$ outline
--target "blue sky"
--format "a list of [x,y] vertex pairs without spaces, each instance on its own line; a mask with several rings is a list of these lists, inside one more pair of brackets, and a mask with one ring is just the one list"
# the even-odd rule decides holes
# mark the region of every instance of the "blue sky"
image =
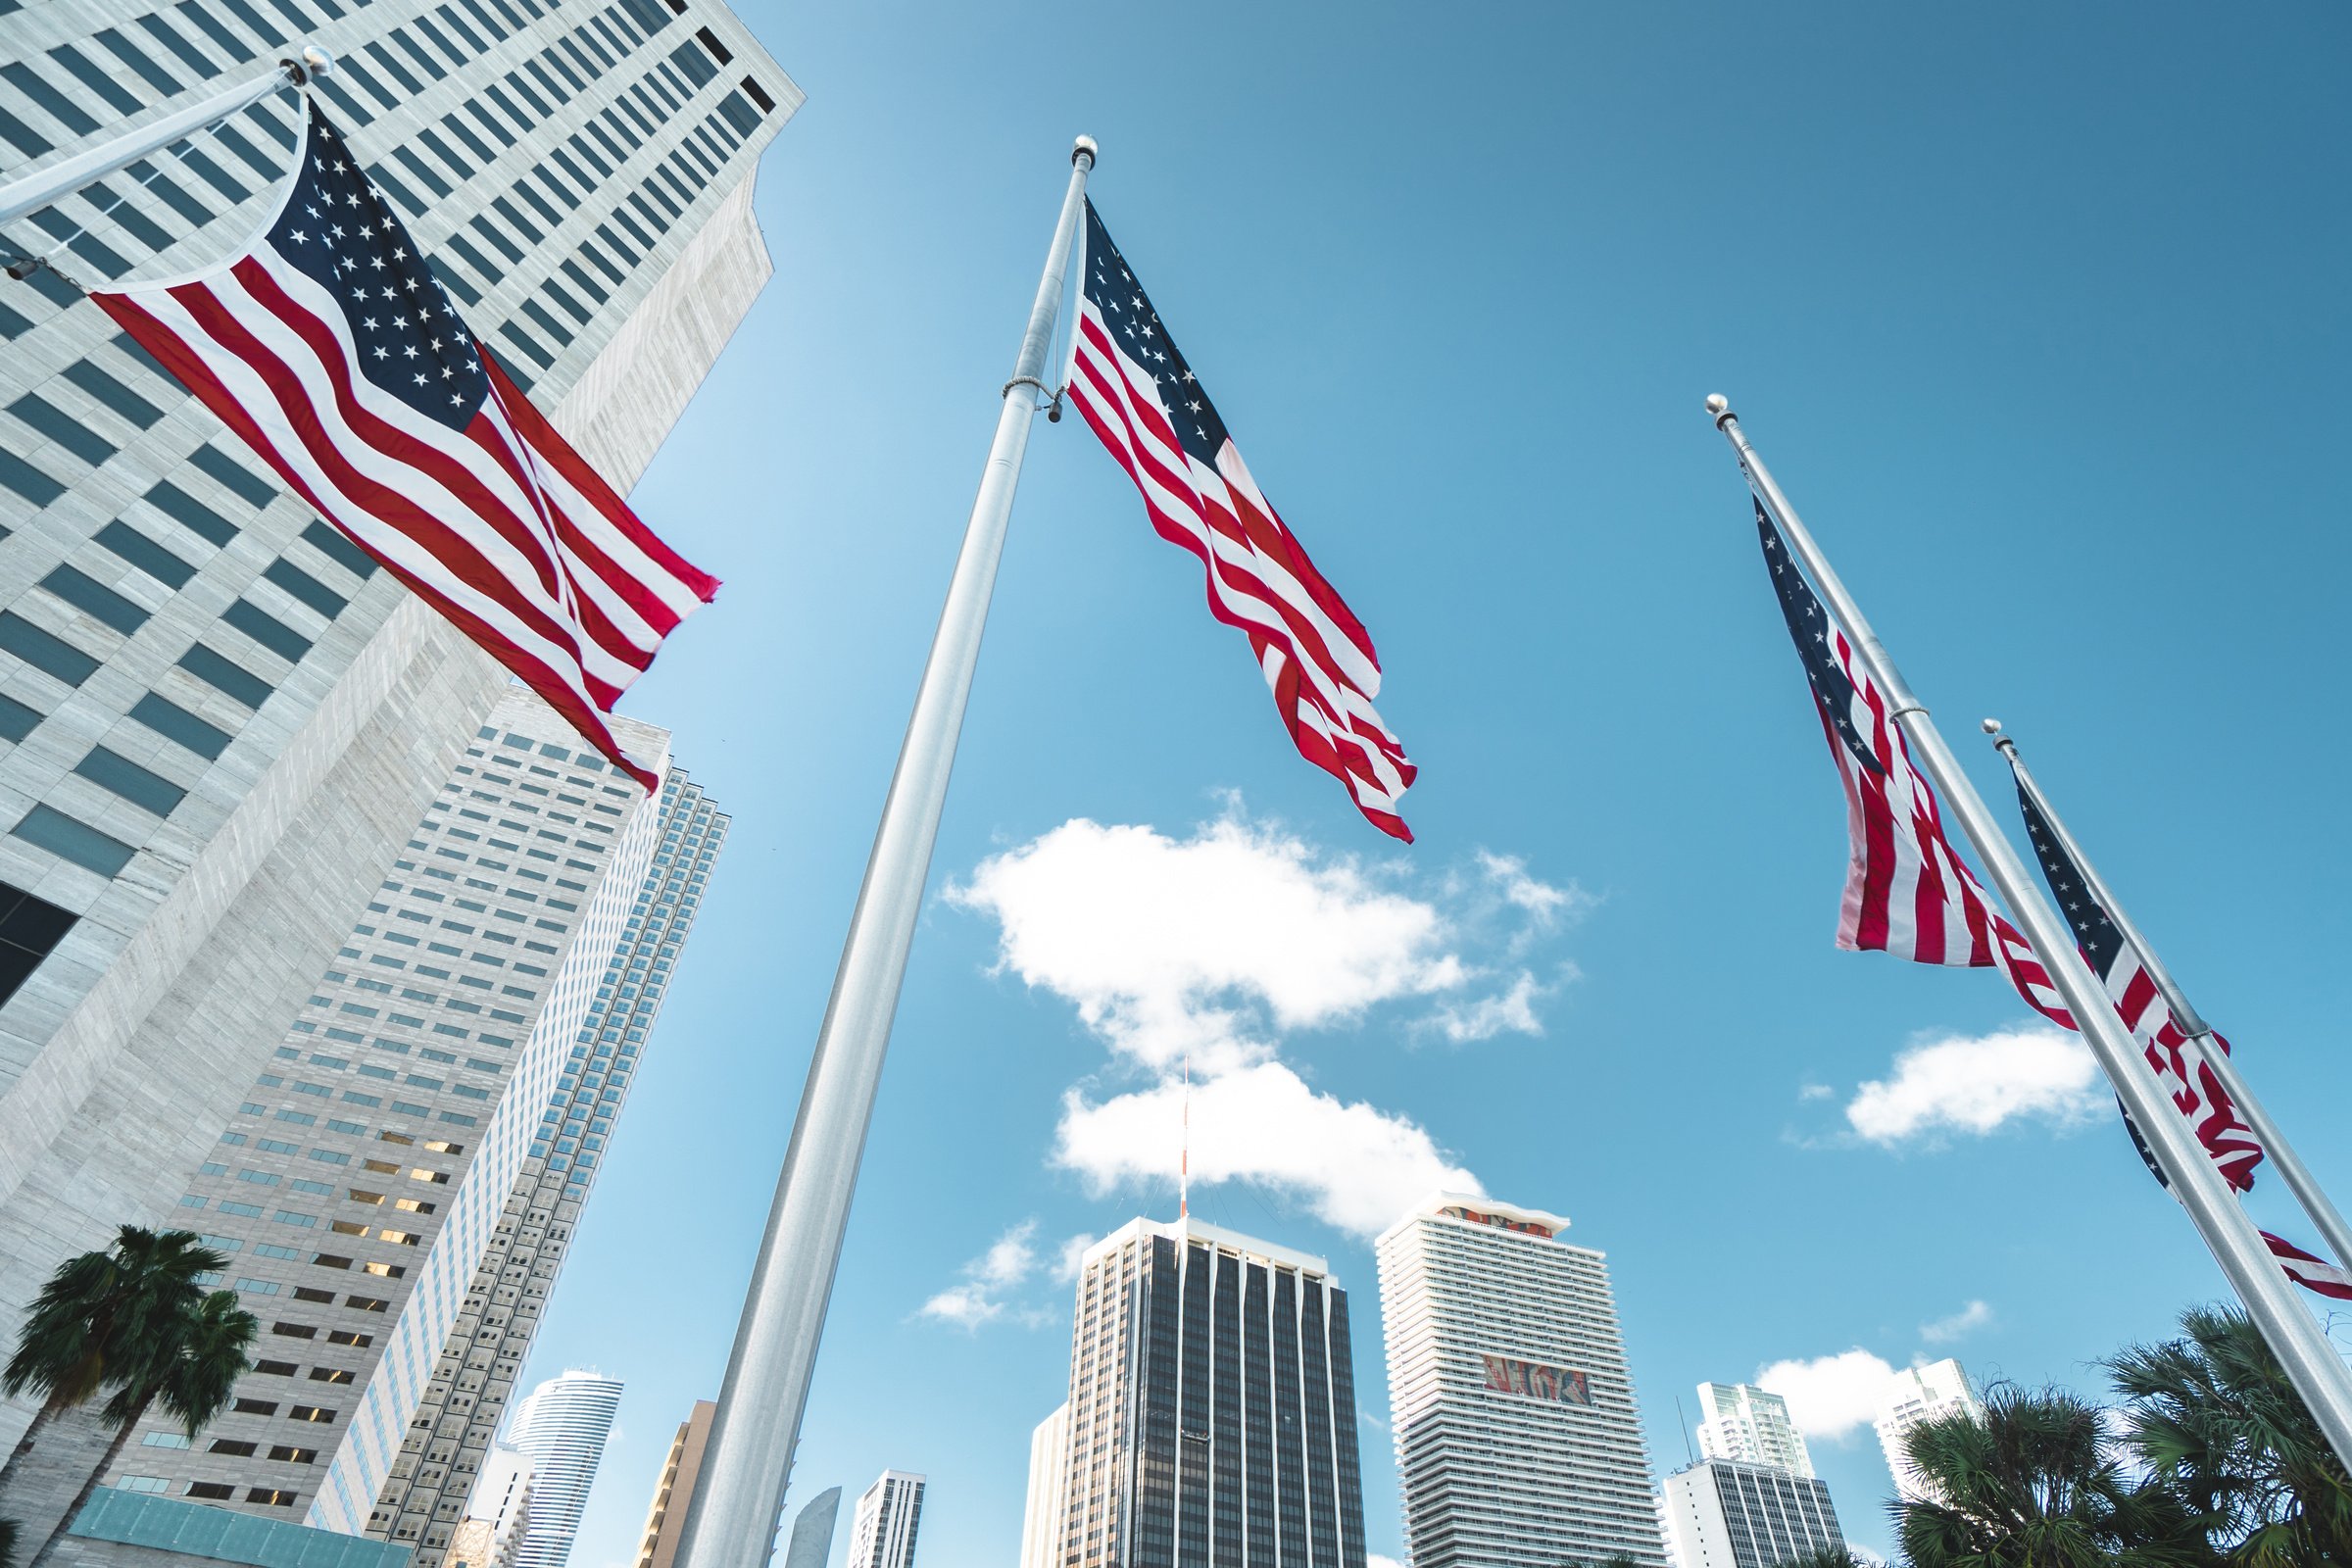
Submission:
[[[1985,791],[2003,782],[1974,721],[1996,711],[2324,1178],[2352,1186],[2335,974],[2342,946],[2343,464],[2346,15],[2329,7],[1217,7],[1172,12],[890,4],[745,9],[810,99],[765,160],[760,206],[778,274],[635,496],[648,517],[730,584],[630,698],[736,819],[732,841],[528,1373],[594,1363],[630,1386],[575,1564],[626,1560],[672,1426],[715,1388],[858,879],[1062,184],[1072,133],[1102,141],[1094,196],[1276,504],[1377,638],[1389,679],[1380,706],[1423,768],[1400,850],[1291,753],[1244,645],[1202,611],[1197,567],[1148,532],[1135,493],[1078,420],[1037,426],[796,1471],[793,1501],[897,1465],[931,1475],[921,1559],[932,1568],[1004,1563],[1018,1544],[1029,1428],[1062,1397],[1069,1321],[1062,1246],[1176,1204],[1148,1140],[1169,1041],[1192,1039],[1215,1066],[1197,1103],[1206,1217],[1327,1253],[1373,1327],[1369,1214],[1423,1172],[1464,1169],[1500,1198],[1562,1211],[1610,1259],[1655,1462],[1681,1462],[1675,1396],[1800,1362],[1822,1469],[1856,1541],[1883,1547],[1886,1474],[1866,1430],[1836,1437],[1858,1368],[1954,1352],[1981,1378],[2089,1381],[2092,1361],[2222,1288],[2183,1222],[2001,981],[1833,951],[1842,806],[1757,556],[1740,478],[1699,399],[1724,390]],[[1378,1337],[1357,1340],[1371,1547],[1401,1556]]]

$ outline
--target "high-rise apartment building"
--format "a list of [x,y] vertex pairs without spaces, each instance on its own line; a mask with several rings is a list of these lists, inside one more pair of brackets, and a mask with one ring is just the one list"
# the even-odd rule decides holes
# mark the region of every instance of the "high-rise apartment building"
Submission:
[[1522,1568],[1526,1563],[1597,1560],[1617,1554],[1647,1565],[1664,1561],[1649,1464],[1603,1253],[1565,1242],[1566,1218],[1471,1195],[1437,1194],[1419,1203],[1376,1242],[1396,1449],[1408,1545],[1414,1568]]
[[1086,1250],[1076,1291],[1062,1520],[1052,1561],[1073,1568],[1363,1568],[1365,1553],[1348,1298],[1323,1258],[1251,1239],[1189,1217],[1165,1224],[1138,1218]]
[[1710,1457],[1668,1476],[1659,1506],[1676,1568],[1774,1568],[1808,1554],[1843,1549],[1845,1545],[1825,1482],[1776,1466]]
[[887,1469],[859,1497],[854,1521],[848,1568],[912,1568],[926,1485],[925,1476]]
[[[267,1328],[230,1411],[194,1446],[158,1411],[121,1466],[139,1486],[358,1534],[404,1441],[439,1353],[541,1129],[543,1108],[578,1082],[569,1053],[597,1032],[591,1025],[641,897],[665,882],[663,804],[690,784],[675,770],[655,802],[594,755],[537,696],[511,686],[368,906],[181,1199],[178,1219],[233,1258],[232,1284]],[[666,733],[623,718],[625,744],[656,762],[666,762]]]
[[[313,516],[56,271],[0,281],[0,1338],[59,1259],[101,1244],[121,1222],[161,1223],[239,1104],[466,743],[507,686],[503,670]],[[175,111],[310,39],[343,63],[318,90],[434,261],[474,328],[590,460],[626,491],[770,272],[751,207],[754,163],[801,94],[717,0],[53,0],[14,10],[0,39],[0,157],[16,173],[69,157],[126,127]],[[223,254],[257,224],[289,164],[294,110],[282,96],[32,216],[20,231],[51,238],[58,269],[85,282],[193,267]],[[0,1406],[0,1445],[30,1417],[22,1400]]]
[[532,1465],[528,1457],[513,1447],[501,1446],[487,1457],[458,1531],[453,1536],[446,1554],[450,1568],[513,1568],[527,1519]]
[[698,911],[730,822],[682,770],[673,765],[664,779],[650,865],[628,907],[608,965],[539,1115],[519,1171],[478,1253],[463,1298],[436,1298],[432,1315],[416,1326],[417,1345],[438,1343],[438,1353],[367,1519],[367,1534],[416,1546],[416,1568],[442,1568],[441,1551],[493,1441],[564,1257],[576,1223]]
[[1060,1533],[1066,1509],[1069,1469],[1069,1406],[1066,1401],[1033,1431],[1019,1568],[1061,1568]]
[[565,1568],[622,1393],[622,1383],[589,1371],[568,1370],[541,1385],[515,1406],[509,1433],[511,1443],[532,1460],[532,1483],[525,1527],[514,1558],[515,1568]]
[[1984,1416],[1983,1404],[1960,1362],[1947,1358],[1895,1373],[1883,1396],[1874,1425],[1899,1496],[1909,1500],[1924,1500],[1930,1494],[1905,1449],[1905,1439],[1911,1428],[1931,1418],[1959,1413],[1981,1422]]
[[687,1506],[700,1472],[715,1411],[714,1401],[698,1400],[677,1430],[658,1480],[640,1540],[635,1568],[672,1568]]
[[1808,1480],[1815,1474],[1805,1442],[1790,1418],[1786,1399],[1752,1385],[1703,1382],[1696,1386],[1700,1419],[1696,1433],[1701,1455],[1766,1465]]

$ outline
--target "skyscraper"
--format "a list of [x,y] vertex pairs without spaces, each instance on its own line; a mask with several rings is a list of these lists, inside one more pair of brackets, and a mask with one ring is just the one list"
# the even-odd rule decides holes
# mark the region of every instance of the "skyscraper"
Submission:
[[[54,270],[0,290],[0,1336],[60,1258],[101,1244],[118,1223],[170,1219],[185,1172],[201,1163],[507,678],[495,663],[312,516]],[[129,123],[180,108],[311,38],[343,62],[318,91],[434,259],[472,324],[617,488],[630,487],[770,271],[751,212],[752,167],[801,94],[716,0],[182,0],[171,7],[61,0],[15,20],[0,79],[0,143],[18,170],[71,156]],[[32,216],[25,228],[54,238],[59,268],[89,282],[204,263],[255,225],[287,165],[293,112],[281,98]],[[0,1444],[30,1416],[21,1399],[0,1409]]]
[[639,1544],[635,1568],[671,1568],[680,1537],[686,1505],[698,1478],[715,1411],[714,1401],[698,1400],[677,1430],[657,1484]]
[[1069,1401],[1065,1504],[1054,1561],[1074,1568],[1363,1568],[1365,1555],[1348,1299],[1323,1259],[1185,1218],[1167,1224],[1138,1218],[1086,1250],[1077,1287]]
[[1562,1241],[1566,1218],[1471,1195],[1437,1194],[1419,1203],[1376,1242],[1395,1440],[1408,1544],[1414,1568],[1521,1568],[1530,1562],[1582,1561],[1620,1554],[1649,1565],[1664,1561],[1648,1462],[1603,1253]]
[[860,1496],[855,1516],[848,1568],[912,1568],[926,1482],[924,1476],[887,1469]]
[[513,1568],[527,1519],[532,1466],[528,1457],[513,1447],[501,1446],[487,1457],[462,1522],[448,1548],[449,1568]]
[[782,1562],[782,1568],[825,1568],[829,1561],[842,1489],[836,1485],[820,1494],[801,1509],[793,1522]]
[[1066,1401],[1033,1431],[1019,1568],[1061,1568],[1060,1533],[1066,1509],[1069,1469],[1069,1406]]
[[1825,1483],[1779,1467],[1724,1458],[1708,1458],[1674,1473],[1665,1482],[1660,1508],[1676,1568],[1773,1568],[1809,1553],[1842,1548],[1845,1544]]
[[514,1446],[531,1458],[533,1473],[526,1524],[514,1560],[516,1568],[565,1568],[622,1392],[622,1384],[590,1371],[568,1370],[540,1386],[515,1407],[509,1436]]
[[1905,1453],[1904,1441],[1910,1429],[1926,1419],[1961,1412],[1981,1422],[1984,1410],[1962,1365],[1955,1359],[1947,1358],[1895,1373],[1883,1396],[1875,1425],[1888,1468],[1901,1497],[1919,1501],[1930,1495],[1916,1468]]
[[416,1568],[439,1568],[442,1547],[496,1432],[564,1261],[573,1230],[698,911],[730,820],[674,765],[663,780],[655,852],[578,1033],[540,1114],[520,1170],[478,1254],[463,1299],[444,1298],[418,1330],[419,1344],[438,1334],[440,1348],[366,1523],[367,1534],[416,1546]]
[[1766,1465],[1801,1478],[1813,1478],[1814,1471],[1804,1440],[1791,1421],[1786,1400],[1760,1388],[1743,1384],[1728,1385],[1704,1382],[1696,1386],[1701,1418],[1696,1432],[1700,1452],[1705,1456]]
[[[230,1282],[265,1320],[263,1344],[230,1410],[194,1449],[160,1411],[121,1466],[147,1487],[358,1534],[405,1437],[466,1290],[510,1200],[550,1100],[577,1084],[568,1054],[585,1038],[639,902],[668,874],[654,863],[665,839],[662,807],[585,749],[535,695],[510,687],[275,1050],[181,1200],[181,1223],[205,1231],[236,1263]],[[623,719],[627,743],[650,759],[666,760],[665,732]],[[662,801],[691,786],[673,770]]]

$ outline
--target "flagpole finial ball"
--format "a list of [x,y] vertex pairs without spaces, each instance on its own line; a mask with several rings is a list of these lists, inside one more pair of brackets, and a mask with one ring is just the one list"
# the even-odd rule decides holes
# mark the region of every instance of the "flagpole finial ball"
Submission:
[[1705,410],[1710,416],[1719,416],[1728,412],[1730,406],[1727,398],[1721,394],[1711,394],[1706,397],[1704,404]]
[[1992,717],[1986,717],[1981,721],[1981,728],[1986,735],[1997,735],[2003,727],[2001,721]]
[[1099,155],[1099,147],[1095,139],[1087,135],[1081,135],[1076,138],[1071,155],[1073,164],[1083,157],[1091,169]]

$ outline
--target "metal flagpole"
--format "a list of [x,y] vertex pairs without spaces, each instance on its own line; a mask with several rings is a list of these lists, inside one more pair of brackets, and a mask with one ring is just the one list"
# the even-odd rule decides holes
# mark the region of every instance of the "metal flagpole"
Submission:
[[874,842],[814,1052],[715,1412],[707,1453],[688,1505],[677,1556],[678,1568],[760,1568],[770,1555],[902,981],[930,862],[1014,494],[1044,372],[1097,144],[1080,136],[1071,155],[1072,173],[1011,379],[1003,388],[1000,418]]
[[333,70],[332,55],[315,45],[304,45],[297,57],[281,60],[266,74],[226,88],[146,126],[102,143],[32,173],[0,184],[0,224],[23,218],[177,140],[206,129],[289,84],[299,86]]
[[2189,1002],[2064,823],[2023,760],[2015,742],[1988,718],[1984,727],[2010,763],[2021,787],[2028,793],[2095,899],[2134,953],[2183,1034],[2195,1043],[2204,1061],[2242,1115],[2281,1178],[2342,1266],[2352,1266],[2352,1231],[2259,1101],[2247,1090],[2229,1053],[2221,1048],[2211,1027]]
[[2068,926],[2045,903],[1988,809],[1748,441],[1724,398],[1710,395],[1706,410],[1731,444],[1759,496],[1843,627],[1867,672],[1881,689],[1918,762],[1973,844],[1995,891],[2013,912],[2116,1093],[2146,1139],[2171,1186],[2247,1311],[2312,1411],[2340,1460],[2352,1465],[2352,1374],[2305,1307],[2225,1182],[2155,1081],[2107,996],[2082,959]]

